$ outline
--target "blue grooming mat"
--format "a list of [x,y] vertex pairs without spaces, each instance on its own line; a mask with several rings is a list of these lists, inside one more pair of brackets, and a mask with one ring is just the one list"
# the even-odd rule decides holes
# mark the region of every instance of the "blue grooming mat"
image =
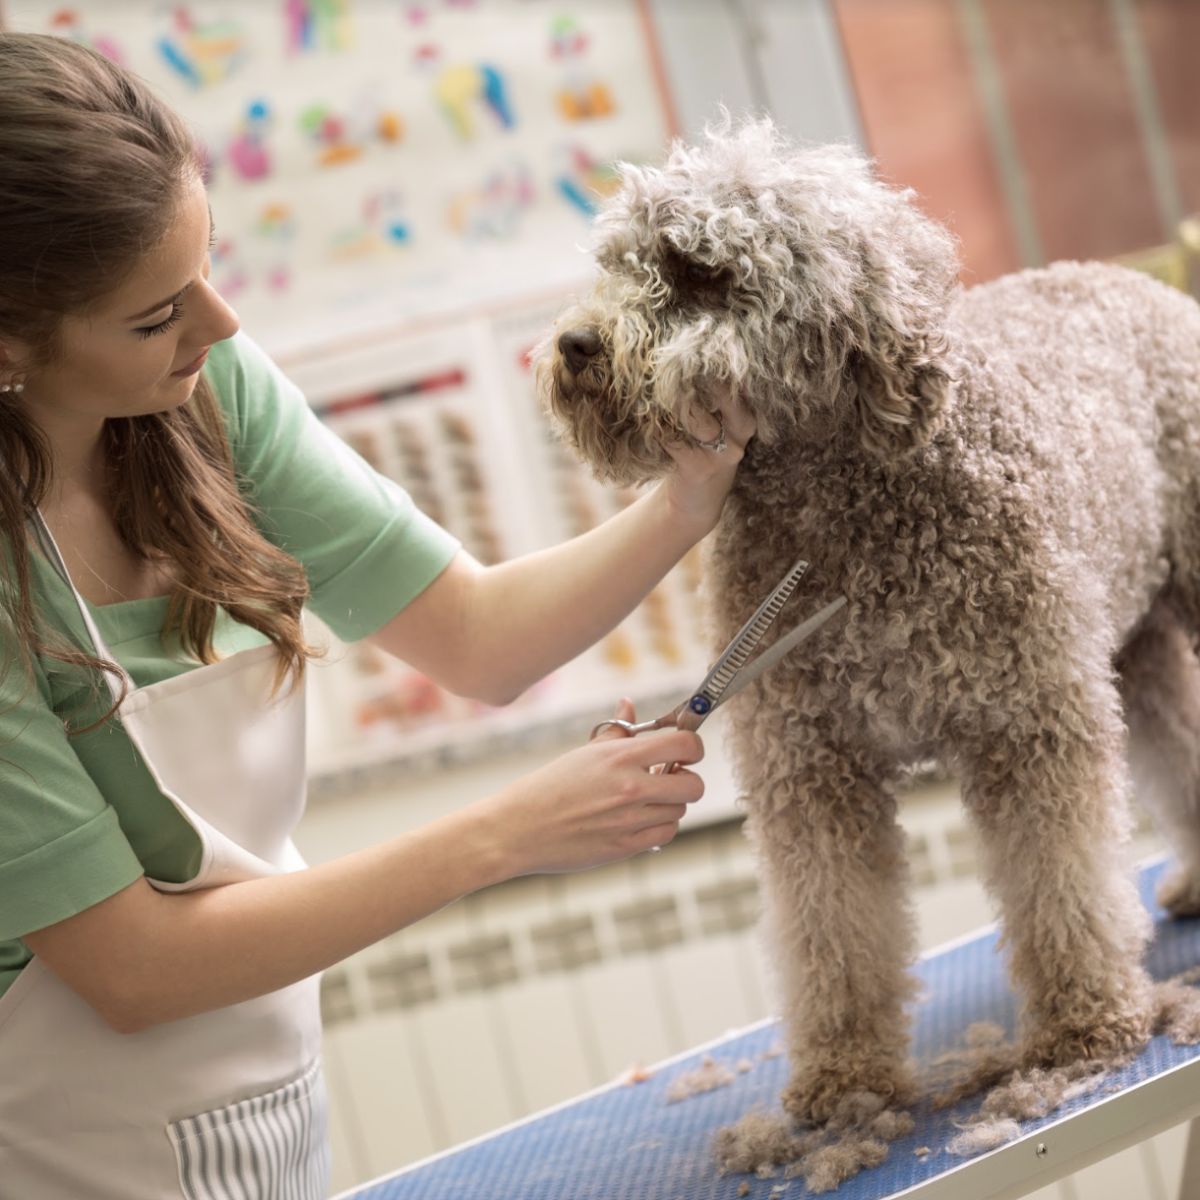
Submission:
[[[786,1200],[811,1195],[802,1180],[718,1174],[711,1151],[712,1134],[755,1108],[777,1113],[788,1069],[777,1021],[736,1033],[656,1068],[649,1079],[638,1084],[616,1083],[343,1195],[356,1200],[734,1200],[745,1183],[752,1198]],[[1200,1046],[1176,1046],[1160,1035],[1127,1067],[1109,1073],[1097,1089],[1068,1101],[1046,1117],[1022,1123],[1018,1141],[967,1160],[944,1149],[979,1105],[979,1095],[941,1113],[918,1107],[914,1133],[892,1142],[885,1162],[844,1182],[834,1194],[841,1200],[875,1200],[918,1192],[922,1197],[1016,1195],[1038,1187],[1094,1159],[1193,1115],[1200,1107],[1200,1067]],[[991,928],[920,961],[916,968],[923,992],[915,1008],[913,1054],[924,1065],[944,1051],[960,1048],[969,1024],[994,1021],[1012,1034],[1016,1007],[997,948],[997,932]],[[1158,923],[1147,966],[1155,979],[1167,979],[1200,963],[1200,920],[1171,921],[1153,904],[1153,887],[1165,864],[1158,862],[1140,872],[1140,893]],[[669,1104],[666,1096],[673,1080],[699,1066],[707,1055],[732,1069],[742,1059],[754,1065],[728,1085]],[[928,1147],[932,1153],[918,1158],[918,1147]]]

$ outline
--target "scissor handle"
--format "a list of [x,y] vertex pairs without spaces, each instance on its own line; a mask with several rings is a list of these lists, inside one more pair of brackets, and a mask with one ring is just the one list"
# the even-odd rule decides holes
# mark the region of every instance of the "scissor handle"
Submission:
[[[633,736],[643,732],[676,725],[680,719],[686,720],[689,714],[676,709],[669,713],[652,720],[640,722],[633,722],[620,718],[611,718],[601,721],[593,727],[589,735],[589,741],[595,738],[598,733],[609,726],[620,728],[626,735]],[[679,763],[660,764],[658,770],[662,773],[673,773],[679,769]],[[650,853],[660,853],[661,846],[654,846],[650,848]]]
[[604,729],[611,726],[620,728],[626,735],[635,736],[639,733],[675,725],[675,712],[656,718],[656,719],[639,722],[632,722],[619,718],[612,718],[602,721],[593,727],[589,735],[589,741],[593,739]]

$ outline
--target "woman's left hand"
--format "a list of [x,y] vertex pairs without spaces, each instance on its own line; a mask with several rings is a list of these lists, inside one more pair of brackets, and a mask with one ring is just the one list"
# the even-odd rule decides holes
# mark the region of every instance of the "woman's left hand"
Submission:
[[[706,532],[715,525],[746,447],[756,430],[755,418],[735,391],[726,388],[714,413],[701,411],[691,417],[688,428],[696,441],[671,443],[666,448],[675,463],[675,470],[665,478],[663,486],[671,505],[684,520],[698,523]],[[695,442],[718,442],[724,429],[724,449],[705,448]]]

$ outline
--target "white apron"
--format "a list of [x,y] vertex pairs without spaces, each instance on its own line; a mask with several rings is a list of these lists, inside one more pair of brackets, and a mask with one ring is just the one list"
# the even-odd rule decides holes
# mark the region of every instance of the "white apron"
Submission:
[[[130,1034],[117,1034],[79,997],[34,957],[0,1001],[0,1197],[24,1200],[320,1200],[327,1195],[329,1166],[324,1090],[320,1069],[319,975],[259,998]],[[182,885],[150,880],[161,891],[193,890],[297,869],[305,865],[290,839],[305,799],[304,687],[270,700],[277,651],[269,644],[130,692],[118,711],[121,723],[162,791],[196,830],[204,849],[197,877]],[[113,660],[40,515],[35,527],[46,553],[73,591],[98,655]]]

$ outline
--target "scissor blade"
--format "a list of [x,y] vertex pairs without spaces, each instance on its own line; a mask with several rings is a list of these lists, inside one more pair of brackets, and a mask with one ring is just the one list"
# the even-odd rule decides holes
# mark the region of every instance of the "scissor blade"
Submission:
[[693,699],[703,699],[705,712],[719,702],[729,682],[742,667],[776,618],[809,567],[809,562],[799,558],[730,642],[699,687]]
[[774,644],[738,672],[726,687],[721,698],[722,703],[738,693],[785,657],[797,646],[822,626],[846,604],[846,597],[839,596],[805,621],[784,635]]

